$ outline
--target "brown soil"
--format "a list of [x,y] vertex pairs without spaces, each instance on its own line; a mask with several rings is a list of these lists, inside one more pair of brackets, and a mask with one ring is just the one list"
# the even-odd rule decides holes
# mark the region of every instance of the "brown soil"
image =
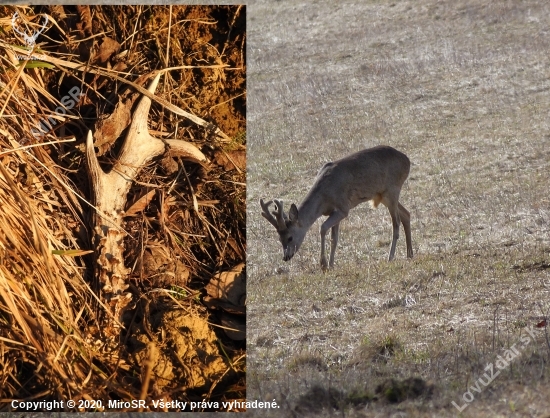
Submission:
[[[245,398],[245,341],[222,330],[227,312],[238,316],[237,325],[244,324],[244,297],[240,308],[229,310],[222,299],[210,300],[207,307],[201,302],[211,278],[245,262],[246,48],[246,9],[240,6],[39,6],[17,9],[20,15],[30,17],[46,13],[57,22],[38,38],[39,48],[46,54],[74,62],[89,63],[145,87],[150,81],[139,77],[159,69],[184,66],[195,67],[171,70],[162,76],[156,95],[210,123],[206,129],[153,103],[149,116],[149,129],[155,137],[185,139],[199,148],[211,161],[206,165],[190,164],[170,156],[143,169],[129,195],[125,228],[130,233],[126,240],[125,265],[132,269],[130,289],[135,303],[125,317],[126,331],[120,337],[120,352],[110,357],[93,351],[93,341],[102,339],[96,322],[102,313],[85,306],[67,306],[78,320],[77,330],[91,346],[80,347],[96,366],[89,376],[73,377],[70,386],[64,376],[44,367],[33,351],[5,350],[25,360],[4,363],[0,375],[4,389],[0,390],[1,399],[22,399],[37,396],[50,399],[90,396],[96,399],[146,399],[152,411],[150,400],[163,399],[220,401],[218,407],[210,406],[205,410],[220,410],[222,401]],[[71,111],[74,117],[52,127],[49,138],[77,137],[77,144],[60,144],[55,148],[33,148],[28,153],[43,152],[59,170],[58,176],[74,186],[75,193],[89,200],[90,193],[82,144],[89,129],[94,131],[100,163],[107,171],[117,157],[125,128],[140,97],[133,88],[111,76],[57,67],[24,70],[26,75],[38,80],[43,89],[37,96],[19,84],[14,93],[31,102],[35,111],[26,111],[21,126],[1,123],[2,134],[9,132],[19,144],[25,144],[31,127],[74,86],[82,87],[83,98]],[[90,240],[90,210],[80,200],[48,188],[48,199],[56,205],[55,215],[45,210],[45,219],[55,216],[64,227],[52,232],[64,243],[75,243],[83,250],[93,249]],[[11,155],[0,160],[19,187],[26,191],[36,178],[50,182],[50,174]],[[77,279],[92,286],[93,254],[70,260],[80,272]],[[0,16],[8,16],[0,40],[19,45],[24,42],[11,29],[12,8],[1,6]],[[25,345],[30,343],[12,322],[0,322],[1,335]],[[0,315],[11,315],[13,308],[0,297]],[[92,301],[91,288],[77,293],[82,300]],[[223,140],[213,132],[217,127],[231,140]],[[1,136],[3,148],[15,146]],[[13,248],[13,258],[19,257],[17,248]],[[106,386],[102,383],[108,374],[110,383]],[[69,276],[61,279],[69,287]],[[56,324],[56,320],[45,318],[45,322]],[[15,78],[15,70],[5,76]],[[0,248],[5,245],[0,234]],[[62,332],[54,326],[52,333]]]

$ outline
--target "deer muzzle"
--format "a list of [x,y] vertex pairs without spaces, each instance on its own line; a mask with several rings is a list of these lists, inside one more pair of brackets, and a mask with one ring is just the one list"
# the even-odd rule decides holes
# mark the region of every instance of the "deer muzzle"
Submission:
[[297,250],[297,247],[295,246],[289,246],[283,249],[283,259],[284,261],[288,261],[292,259]]

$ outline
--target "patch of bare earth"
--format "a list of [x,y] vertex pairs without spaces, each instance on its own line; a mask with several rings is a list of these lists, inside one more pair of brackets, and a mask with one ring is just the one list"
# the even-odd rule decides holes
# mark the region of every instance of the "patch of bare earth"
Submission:
[[[421,1],[350,3],[275,2],[259,1],[250,6],[249,130],[248,191],[248,398],[277,401],[280,409],[255,411],[256,416],[456,416],[462,407],[461,416],[543,416],[550,409],[549,394],[550,234],[550,129],[548,118],[550,107],[550,7],[544,2]],[[414,258],[406,261],[404,235],[399,238],[395,262],[386,261],[392,234],[388,210],[359,205],[341,225],[335,268],[323,275],[319,266],[319,221],[313,226],[298,254],[285,264],[275,229],[261,217],[260,199],[282,198],[287,205],[302,200],[322,164],[375,144],[388,144],[406,153],[413,162],[400,201],[411,212]]]

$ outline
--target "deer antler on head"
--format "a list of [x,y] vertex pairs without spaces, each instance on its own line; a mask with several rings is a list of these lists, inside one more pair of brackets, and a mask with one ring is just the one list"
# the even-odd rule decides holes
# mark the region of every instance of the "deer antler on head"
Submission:
[[277,207],[277,211],[272,213],[276,216],[278,224],[278,229],[281,230],[287,229],[287,225],[286,222],[288,219],[287,215],[284,213],[283,206],[283,201],[274,199],[275,206]]
[[[285,230],[287,228],[286,223],[287,217],[284,213],[283,206],[283,202],[279,200],[271,200],[266,203],[263,202],[263,199],[260,199],[260,204],[262,208],[262,216],[266,219],[279,231]],[[277,208],[277,211],[271,212],[269,211],[269,207],[273,202]]]

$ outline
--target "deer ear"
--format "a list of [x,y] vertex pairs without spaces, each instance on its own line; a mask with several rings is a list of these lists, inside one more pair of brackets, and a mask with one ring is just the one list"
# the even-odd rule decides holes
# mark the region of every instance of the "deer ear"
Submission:
[[293,223],[297,222],[298,220],[298,210],[295,204],[292,204],[289,211],[289,220]]

